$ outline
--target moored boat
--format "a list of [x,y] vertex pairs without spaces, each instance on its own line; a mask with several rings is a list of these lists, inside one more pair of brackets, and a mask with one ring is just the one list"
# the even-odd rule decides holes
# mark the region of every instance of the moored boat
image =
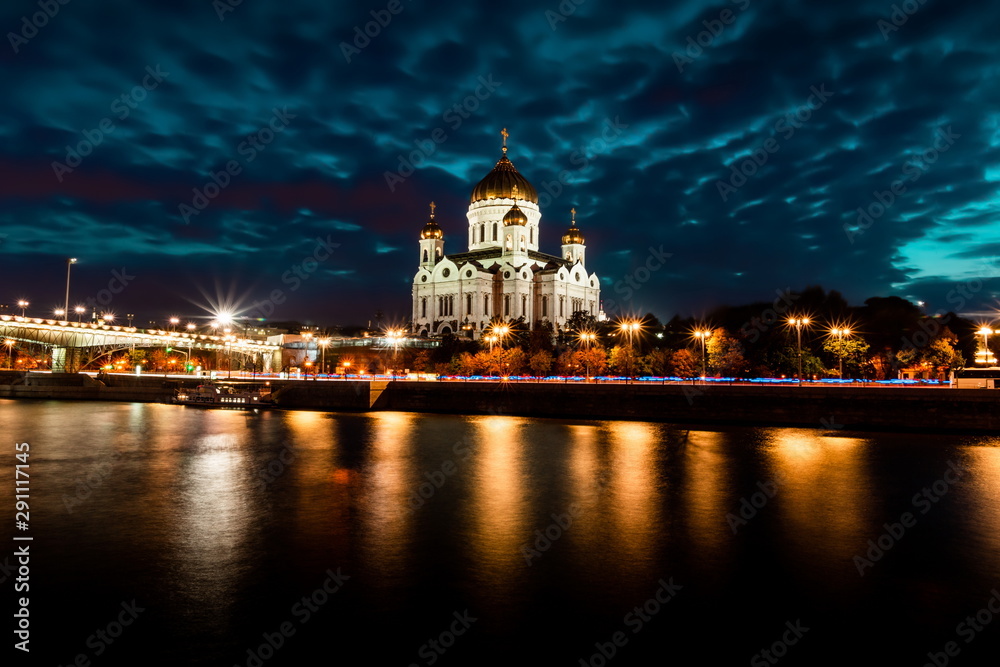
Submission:
[[179,389],[174,397],[173,402],[177,404],[207,407],[240,408],[252,408],[273,407],[270,386],[250,386],[219,384],[203,384],[194,389]]

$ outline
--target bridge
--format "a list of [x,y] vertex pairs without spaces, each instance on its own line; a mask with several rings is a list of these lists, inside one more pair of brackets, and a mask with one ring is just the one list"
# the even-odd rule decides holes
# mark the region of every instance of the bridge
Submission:
[[98,323],[74,322],[6,315],[0,315],[0,338],[45,345],[51,348],[52,372],[77,372],[83,364],[83,353],[87,350],[101,354],[138,347],[172,347],[187,351],[189,357],[192,350],[219,350],[246,360],[260,360],[262,372],[272,372],[281,367],[281,345],[231,335],[221,336],[196,333],[149,329]]

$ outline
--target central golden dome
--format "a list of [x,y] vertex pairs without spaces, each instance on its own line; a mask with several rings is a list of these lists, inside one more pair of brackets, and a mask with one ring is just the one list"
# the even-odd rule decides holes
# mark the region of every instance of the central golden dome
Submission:
[[470,199],[470,203],[497,198],[514,199],[513,192],[515,186],[519,193],[519,199],[538,204],[538,195],[533,186],[518,172],[516,168],[506,155],[507,147],[503,146],[503,155],[492,170],[475,186]]

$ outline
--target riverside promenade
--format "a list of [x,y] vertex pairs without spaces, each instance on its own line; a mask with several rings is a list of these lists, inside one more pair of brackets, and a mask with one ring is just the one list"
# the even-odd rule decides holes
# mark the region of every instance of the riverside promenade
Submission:
[[[1000,391],[943,387],[761,386],[706,384],[545,383],[509,381],[269,380],[277,408],[335,411],[394,411],[463,414],[485,414],[568,419],[619,419],[687,423],[747,425],[786,425],[830,430],[930,430],[956,432],[1000,433]],[[33,374],[0,372],[0,398],[169,402],[176,390],[206,382],[195,378],[113,375],[96,379],[87,375]]]

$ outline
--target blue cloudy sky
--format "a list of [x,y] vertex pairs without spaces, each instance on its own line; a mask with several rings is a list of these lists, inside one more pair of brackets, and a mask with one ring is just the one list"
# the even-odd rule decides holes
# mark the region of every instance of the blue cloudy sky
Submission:
[[[129,281],[105,306],[120,314],[200,316],[214,303],[236,301],[249,313],[328,324],[366,321],[379,309],[401,321],[407,314],[419,231],[434,199],[449,253],[465,250],[465,214],[471,189],[499,157],[500,128],[510,129],[510,158],[542,194],[542,247],[555,253],[573,206],[588,242],[588,266],[602,277],[605,298],[628,310],[699,315],[717,305],[771,299],[776,290],[819,284],[858,304],[870,296],[897,295],[926,301],[929,312],[953,309],[960,289],[965,312],[993,309],[1000,261],[1000,84],[1000,5],[993,3],[850,1],[609,2],[602,0],[490,3],[410,0],[343,3],[185,0],[100,3],[11,0],[0,9],[0,81],[6,94],[0,116],[0,303],[27,297],[39,313],[62,304],[67,256],[77,257],[71,302],[95,298],[123,268]],[[671,256],[642,283],[651,247]]]

